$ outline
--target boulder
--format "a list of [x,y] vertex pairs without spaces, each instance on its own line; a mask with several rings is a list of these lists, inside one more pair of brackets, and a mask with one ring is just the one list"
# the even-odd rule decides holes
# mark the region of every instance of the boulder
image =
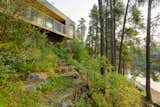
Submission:
[[38,73],[28,73],[27,77],[27,81],[35,81],[33,82],[38,81],[46,81],[48,79],[48,75],[46,73],[40,72]]

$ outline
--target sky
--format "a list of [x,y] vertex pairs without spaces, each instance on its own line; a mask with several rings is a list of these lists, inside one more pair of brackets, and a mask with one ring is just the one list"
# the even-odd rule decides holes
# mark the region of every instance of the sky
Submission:
[[87,26],[89,21],[89,16],[88,18],[91,9],[93,5],[93,4],[97,4],[97,0],[46,0],[48,1],[61,11],[75,22],[76,22],[77,25],[79,19],[82,17],[86,20],[87,24],[86,22]]
[[[61,11],[67,16],[73,20],[75,22],[76,22],[77,25],[78,23],[78,21],[82,16],[86,21],[87,28],[89,24],[88,25],[89,21],[89,14],[91,9],[93,5],[93,4],[97,4],[98,0],[46,0],[48,1],[57,8]],[[144,18],[144,22],[146,23],[147,12],[147,8],[143,8],[142,11]],[[159,10],[160,8],[156,9],[158,8],[155,9],[152,11],[152,15],[153,17],[158,14],[155,14],[159,12],[156,10]],[[143,39],[146,35],[146,33],[142,32],[144,33],[139,35],[142,35]],[[160,39],[160,35],[158,38],[156,36],[157,41],[158,40]],[[86,33],[86,35],[88,31],[87,29]],[[123,0],[125,1],[127,0]],[[86,36],[85,37],[86,39]]]

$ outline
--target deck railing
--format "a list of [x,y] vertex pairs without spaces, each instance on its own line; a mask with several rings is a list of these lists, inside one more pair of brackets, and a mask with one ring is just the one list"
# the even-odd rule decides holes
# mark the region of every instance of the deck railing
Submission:
[[24,10],[24,13],[23,18],[28,21],[32,23],[33,24],[38,26],[52,31],[55,32],[55,31],[61,33],[66,34],[65,29],[65,25],[59,22],[53,18],[49,16],[38,10],[37,9],[30,6],[29,7],[28,5],[26,10]]
[[[6,11],[6,10],[13,14],[14,16],[15,14],[19,16],[25,21],[27,21],[27,22],[39,27],[50,31],[62,36],[65,36],[69,38],[73,38],[74,34],[74,26],[75,24],[68,18],[65,23],[65,24],[62,23],[58,21],[52,17],[51,17],[44,12],[41,11],[36,8],[30,4],[29,4],[22,0],[23,1],[19,0],[0,0],[0,10],[2,9]],[[55,8],[52,8],[52,11],[54,11],[53,9]],[[21,2],[16,2],[16,1],[20,1]]]

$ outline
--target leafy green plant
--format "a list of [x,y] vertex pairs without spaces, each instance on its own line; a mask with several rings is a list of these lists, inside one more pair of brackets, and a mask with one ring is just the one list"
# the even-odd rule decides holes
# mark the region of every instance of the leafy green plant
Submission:
[[106,101],[104,96],[102,95],[104,94],[98,93],[94,93],[92,96],[93,99],[97,107],[113,107],[111,104]]
[[114,73],[109,73],[106,77],[107,82],[106,85],[107,85],[106,92],[105,97],[106,95],[106,101],[111,103],[113,106],[114,107],[141,107],[141,93],[133,87],[131,83],[124,77],[121,75]]
[[88,58],[89,56],[89,55],[88,51],[82,43],[78,41],[74,40],[71,44],[72,52],[73,56],[73,60],[74,59],[80,62],[81,61]]
[[[5,27],[3,21],[0,21],[0,27],[2,28],[6,27],[5,31],[0,32],[1,37],[2,41],[0,43],[0,50],[1,48],[0,55],[0,71],[3,72],[10,72],[19,71],[19,72],[31,70],[29,71],[48,71],[48,69],[53,68],[55,67],[57,59],[56,55],[55,55],[53,50],[50,46],[46,44],[47,40],[46,37],[47,37],[45,33],[41,33],[38,29],[28,24],[21,20],[12,18],[11,17],[4,14],[1,15],[0,19],[4,20],[5,24]],[[7,17],[7,20],[4,18]]]
[[81,98],[82,99],[80,99],[76,102],[75,107],[92,107],[91,104],[87,103],[85,100]]
[[40,89],[42,92],[45,92],[59,86],[62,85],[63,82],[61,78],[60,78],[54,77],[56,78],[53,78],[47,83],[41,86]]

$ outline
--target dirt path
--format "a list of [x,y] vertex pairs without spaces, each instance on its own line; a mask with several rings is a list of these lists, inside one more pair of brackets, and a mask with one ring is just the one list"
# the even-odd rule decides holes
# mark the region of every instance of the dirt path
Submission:
[[65,94],[63,94],[59,100],[58,105],[57,103],[57,107],[73,107],[74,105],[72,101],[76,99],[75,95],[76,96],[78,94],[84,93],[82,92],[85,90],[81,89],[87,86],[86,85],[85,83],[78,72],[67,72],[69,73],[65,73],[61,75],[59,75],[63,78],[70,78],[74,80],[72,81],[75,81],[77,85],[76,87],[75,87],[71,90]]
[[58,107],[71,107],[71,104],[69,104],[66,102],[65,101],[67,98],[73,95],[73,93],[67,93],[69,94],[64,94],[66,95],[62,96],[58,103]]

